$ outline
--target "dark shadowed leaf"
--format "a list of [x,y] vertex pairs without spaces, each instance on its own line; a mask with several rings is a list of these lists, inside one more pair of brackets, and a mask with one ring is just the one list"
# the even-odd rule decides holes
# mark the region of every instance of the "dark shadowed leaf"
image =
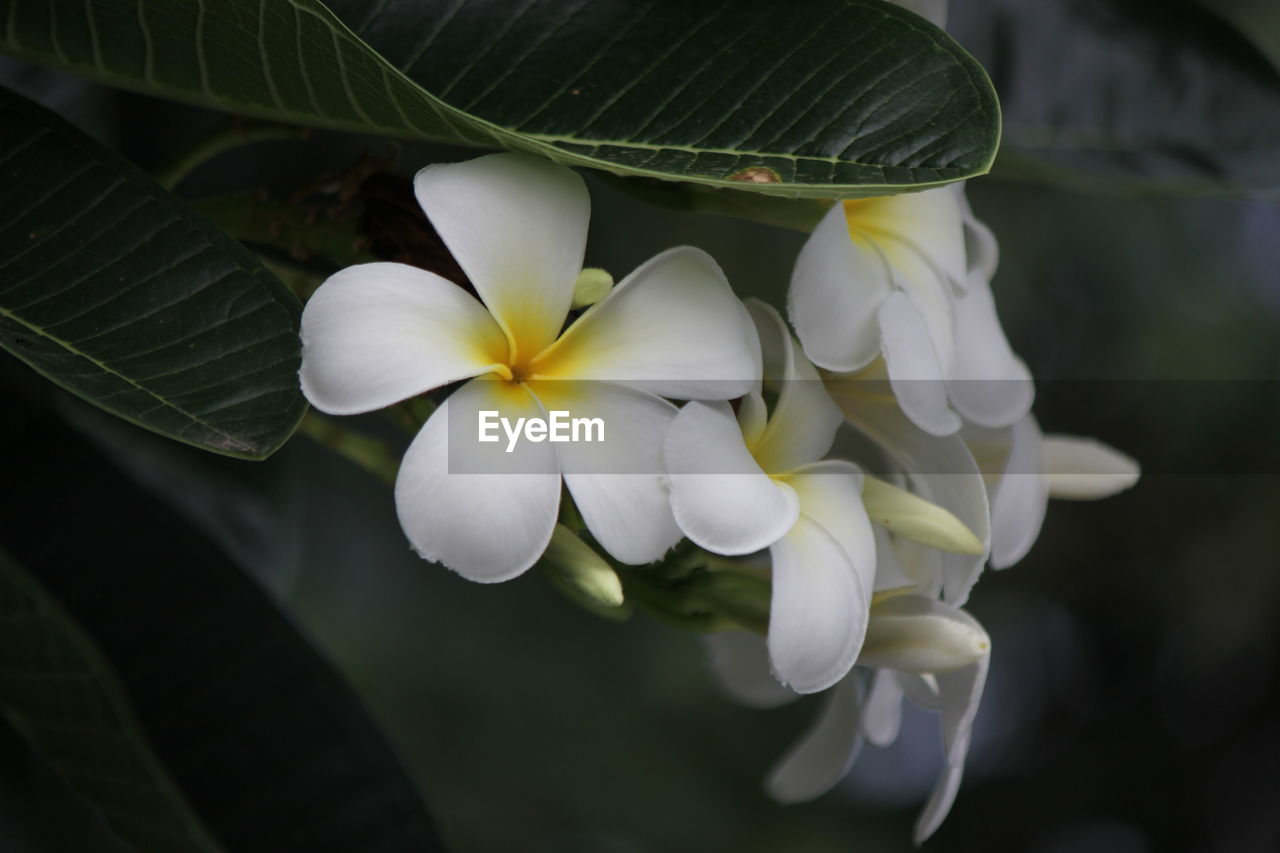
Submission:
[[1234,25],[1244,37],[1251,41],[1276,68],[1280,71],[1280,5],[1272,0],[1199,0],[1202,4]]
[[215,542],[237,566],[273,590],[286,590],[299,571],[299,487],[292,475],[299,464],[286,446],[262,464],[247,464],[241,460],[197,451],[144,431],[70,397],[60,394],[55,407],[60,418],[93,444],[109,460],[134,481],[160,497],[164,503]]
[[[24,407],[0,426],[5,444],[25,451],[7,462],[6,489],[23,497],[0,515],[0,541],[79,628],[116,675],[141,733],[211,835],[227,850],[272,853],[416,853],[441,849],[425,807],[399,762],[350,689],[255,584],[207,538],[165,504],[111,466],[37,403],[19,397]],[[30,704],[56,720],[103,713],[80,681],[77,689],[57,690],[34,678],[48,696]],[[129,772],[122,758],[87,741],[67,741],[63,753],[109,779]],[[17,619],[5,640],[20,649],[45,650],[42,634]],[[50,676],[66,670],[69,655],[50,656]],[[109,815],[114,801],[93,798]]]
[[1231,193],[1266,191],[1280,187],[1280,76],[1242,36],[1190,0],[1155,5],[1127,0],[968,0],[951,5],[949,28],[990,72],[1002,102],[1005,121],[997,174],[1062,182],[1104,189],[1139,189]]
[[76,794],[46,760],[42,758],[13,726],[9,718],[0,719],[0,848],[9,853],[132,853],[132,849],[112,831],[101,813]]
[[0,548],[0,705],[16,727],[79,794],[99,807],[116,833],[142,850],[207,853],[219,850],[162,767],[156,760],[111,669],[92,641],[25,569]]
[[314,0],[98,0],[0,0],[0,49],[117,85],[233,111],[320,126],[524,149],[573,165],[790,196],[828,197],[900,191],[979,175],[989,167],[999,135],[999,108],[984,71],[944,33],[916,16],[882,0],[828,0],[634,3],[629,0],[586,0],[572,4],[523,0],[335,2],[333,12]]
[[217,452],[249,458],[265,458],[289,437],[305,409],[296,378],[299,361],[298,302],[254,257],[136,169],[53,114],[0,89],[0,260],[0,345],[50,379],[92,403],[158,433]]

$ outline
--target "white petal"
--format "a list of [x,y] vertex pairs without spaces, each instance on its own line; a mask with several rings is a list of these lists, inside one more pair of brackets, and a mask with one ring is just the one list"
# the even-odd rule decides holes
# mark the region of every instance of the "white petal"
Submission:
[[791,338],[790,332],[777,310],[762,300],[753,297],[742,301],[744,310],[756,334],[756,340],[760,349],[760,364],[762,378],[771,382],[778,382],[793,379],[791,357],[787,343]]
[[956,767],[944,766],[925,806],[913,829],[913,843],[919,846],[936,832],[948,814],[954,802],[961,783],[963,772],[962,768]]
[[590,212],[589,196],[581,178],[568,169],[530,155],[506,152],[455,164],[429,166],[417,173],[414,183],[416,197],[434,227],[491,312],[519,345],[512,358],[527,359],[540,351],[557,337],[569,310],[577,275],[581,271]]
[[[478,411],[493,410],[508,418],[544,416],[532,395],[523,386],[499,380],[475,379],[454,393],[434,412],[405,453],[395,487],[396,506],[401,525],[416,551],[426,559],[437,561],[472,581],[495,582],[513,578],[531,567],[547,547],[556,522],[561,485],[554,445],[521,441],[510,454],[505,454],[506,441],[489,444],[476,444]],[[459,471],[517,471],[521,473],[463,473]]]
[[946,377],[941,368],[928,329],[914,303],[905,293],[894,293],[883,302],[879,315],[885,363],[893,392],[904,413],[920,428],[934,435],[950,435],[961,427],[960,418],[948,407]]
[[817,523],[802,515],[788,534],[770,547],[772,582],[768,643],[773,669],[779,680],[801,694],[825,690],[848,673],[862,645],[870,597],[848,557],[835,539]]
[[857,370],[872,361],[879,353],[879,330],[876,314],[882,301],[892,290],[891,278],[882,256],[867,238],[851,239],[843,205],[835,204],[819,224],[801,250],[794,269],[788,294],[788,313],[808,358],[822,367],[842,371]]
[[[990,564],[995,570],[1013,566],[1028,553],[1038,537],[1045,515],[1049,496],[1047,479],[1042,472],[1041,433],[1033,415],[1028,415],[1012,427],[998,432],[1005,434],[1009,449],[1003,468],[991,491],[991,514],[992,534]],[[966,430],[966,440],[972,441],[972,431]]]
[[659,395],[681,399],[728,399],[746,394],[758,380],[759,361],[754,331],[719,267],[707,253],[691,247],[679,247],[659,254],[628,276],[601,302],[589,309],[530,367],[535,375],[567,379],[596,379],[622,381]]
[[767,424],[768,414],[766,405],[759,392],[753,391],[739,399],[737,417],[744,443],[748,448],[755,444],[763,433]]
[[747,306],[756,326],[764,355],[765,377],[780,381],[779,397],[765,428],[751,448],[762,468],[769,473],[781,473],[818,460],[830,449],[843,417],[828,395],[817,372],[792,337],[781,317],[773,308],[753,299]]
[[[990,542],[990,519],[985,485],[972,455],[959,435],[938,437],[927,434],[908,420],[894,401],[875,390],[881,383],[831,377],[827,383],[829,391],[849,422],[882,447],[906,475],[912,491],[921,497],[948,510],[976,535],[986,548]],[[947,603],[958,606],[965,601],[985,562],[986,554],[975,556],[946,553],[909,542],[898,542],[898,554],[910,576],[919,578],[927,589],[942,588]]]
[[877,525],[871,525],[876,547],[876,572],[873,590],[875,592],[919,585],[919,579],[909,576],[899,558],[894,541],[886,529]]
[[896,256],[890,255],[890,267],[894,282],[909,298],[918,313],[926,331],[942,377],[948,379],[954,369],[956,343],[954,302],[956,293],[948,278],[942,276],[915,253],[903,251]]
[[546,380],[528,384],[548,412],[561,411],[569,419],[598,419],[601,429],[588,440],[557,442],[561,471],[583,521],[604,550],[622,563],[637,565],[657,560],[682,537],[673,517],[663,477],[663,441],[678,410],[672,404],[656,396],[617,383]]
[[1041,446],[1050,495],[1055,498],[1083,500],[1104,498],[1129,488],[1139,480],[1140,466],[1136,460],[1094,439],[1063,435],[1049,435],[1044,438]]
[[855,464],[841,460],[827,460],[796,469],[783,480],[794,489],[799,499],[800,513],[820,525],[839,544],[854,568],[861,586],[868,595],[875,585],[877,552],[873,528],[862,502],[863,474]]
[[744,442],[748,448],[753,447],[766,427],[768,418],[768,410],[763,398],[763,385],[764,373],[762,348],[755,322],[746,304],[739,302],[748,334],[753,358],[754,379],[751,389],[738,400],[737,415]]
[[955,301],[956,321],[956,364],[947,389],[953,405],[967,419],[983,426],[998,427],[1011,425],[1027,415],[1034,397],[1034,387],[1029,370],[1013,352],[999,322],[990,286],[981,277],[974,275],[966,294]]
[[[950,766],[958,768],[963,765],[968,749],[972,728],[981,700],[989,667],[990,657],[989,653],[980,657],[975,663],[956,670],[935,675],[939,690],[944,746],[947,761]],[[985,634],[981,625],[963,610],[953,610],[952,617],[967,622],[971,630]]]
[[988,283],[998,267],[999,259],[999,247],[993,231],[974,215],[961,184],[956,184],[963,223],[967,273],[970,280],[975,276]]
[[481,304],[460,287],[432,273],[397,263],[369,263],[346,268],[328,278],[306,304],[301,321],[303,353],[300,375],[303,393],[315,408],[331,414],[352,414],[383,408],[436,387],[483,373],[498,362],[505,362],[508,348],[502,331]]
[[897,679],[907,698],[920,707],[928,710],[939,711],[941,704],[936,680],[932,674],[924,674],[897,672]]
[[731,631],[711,634],[703,637],[712,671],[718,684],[730,699],[748,707],[763,708],[778,707],[797,698],[797,694],[780,684],[771,672],[767,647],[763,636],[747,631]]
[[874,672],[866,700],[863,706],[861,720],[861,729],[868,742],[875,746],[885,747],[897,739],[901,723],[901,711],[904,692],[897,673],[886,669],[879,669]]
[[862,743],[858,726],[863,690],[861,681],[853,674],[840,681],[830,693],[815,723],[781,759],[770,772],[765,784],[767,793],[776,800],[785,803],[803,802],[814,799],[832,788],[846,774],[856,758]]
[[960,187],[952,185],[926,191],[865,199],[850,200],[843,202],[850,233],[873,235],[895,269],[906,268],[902,260],[909,254],[930,268],[940,283],[953,282],[962,283],[966,273],[966,262],[963,224],[964,204]]
[[760,468],[747,449],[729,404],[694,402],[686,404],[673,421],[666,437],[664,457],[668,475],[672,510],[679,528],[695,543],[712,552],[729,555],[751,553],[772,544],[791,529],[799,515],[797,495],[789,486],[771,480]]

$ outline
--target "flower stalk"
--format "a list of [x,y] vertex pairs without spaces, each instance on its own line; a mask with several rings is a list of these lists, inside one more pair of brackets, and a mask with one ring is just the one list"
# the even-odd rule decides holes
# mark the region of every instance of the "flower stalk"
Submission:
[[331,419],[312,411],[307,413],[298,430],[319,444],[344,457],[388,485],[394,484],[399,466],[399,462],[382,441],[347,429]]
[[227,151],[258,141],[277,140],[305,140],[312,134],[309,128],[238,118],[232,118],[154,170],[153,177],[164,189],[173,190],[194,170],[208,161]]

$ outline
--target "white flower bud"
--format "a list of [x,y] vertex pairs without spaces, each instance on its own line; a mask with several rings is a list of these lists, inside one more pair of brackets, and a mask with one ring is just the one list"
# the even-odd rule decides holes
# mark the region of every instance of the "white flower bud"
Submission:
[[982,627],[966,613],[921,596],[907,595],[890,598],[876,603],[871,609],[865,641],[857,662],[861,665],[886,668],[911,673],[945,673],[974,663],[990,653],[990,638]]
[[868,476],[864,478],[863,502],[870,519],[896,535],[949,552],[973,555],[983,554],[984,548],[981,540],[951,512],[926,500],[877,478]]

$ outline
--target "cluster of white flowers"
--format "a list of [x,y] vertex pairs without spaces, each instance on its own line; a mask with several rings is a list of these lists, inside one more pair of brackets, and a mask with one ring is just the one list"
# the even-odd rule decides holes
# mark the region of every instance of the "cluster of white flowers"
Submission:
[[[1090,441],[1042,437],[1031,414],[1033,383],[1001,332],[988,282],[996,264],[996,240],[970,212],[961,187],[834,203],[798,257],[787,302],[792,328],[766,303],[738,301],[715,261],[697,248],[676,248],[650,259],[572,321],[590,214],[587,189],[577,174],[528,155],[502,154],[422,170],[414,180],[417,198],[477,295],[428,271],[390,262],[355,266],[330,277],[308,302],[303,317],[302,389],[315,408],[334,414],[364,413],[461,381],[423,426],[404,457],[394,492],[401,524],[417,552],[477,582],[507,581],[535,565],[560,531],[562,481],[592,541],[622,567],[657,562],[684,538],[706,552],[730,558],[766,553],[770,594],[767,638],[743,630],[710,637],[711,659],[729,693],[751,705],[772,705],[801,693],[830,693],[818,723],[770,774],[767,789],[783,802],[816,797],[841,779],[863,740],[883,745],[896,737],[902,698],[940,711],[946,748],[944,772],[915,832],[923,840],[942,821],[955,795],[987,669],[991,640],[962,606],[984,565],[1006,567],[1024,556],[1037,535],[1048,496],[1100,497],[1128,486],[1138,477],[1132,460]],[[515,419],[587,409],[611,430],[604,444],[527,442],[494,450],[511,469],[462,474],[452,467],[450,418],[471,424],[484,411]],[[826,458],[845,433],[860,433],[882,451],[883,477],[868,476],[850,460]],[[736,561],[725,558],[709,571],[735,571]]]

